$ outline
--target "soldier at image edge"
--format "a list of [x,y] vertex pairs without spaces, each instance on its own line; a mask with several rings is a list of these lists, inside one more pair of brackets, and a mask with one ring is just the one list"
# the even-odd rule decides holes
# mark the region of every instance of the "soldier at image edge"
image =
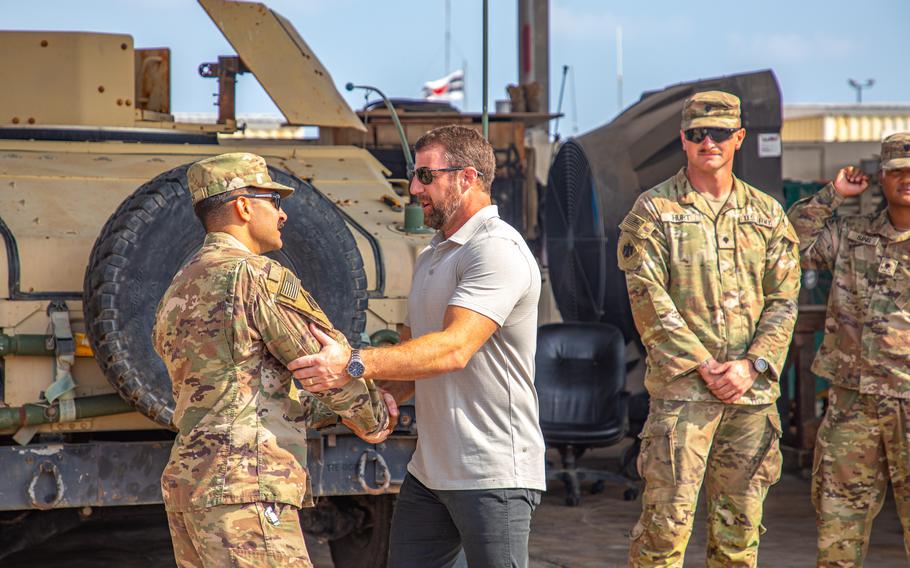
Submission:
[[158,307],[153,335],[154,348],[165,363],[173,384],[175,441],[162,477],[162,491],[178,567],[311,567],[298,518],[298,508],[313,505],[306,465],[306,428],[334,425],[340,419],[367,442],[379,443],[391,432],[398,411],[393,399],[365,380],[355,380],[328,392],[291,394],[292,377],[285,364],[302,355],[318,352],[320,347],[307,325],[314,324],[340,342],[347,343],[292,272],[261,254],[282,248],[281,229],[287,219],[280,202],[295,190],[271,180],[263,157],[246,153],[229,153],[205,159],[190,166],[187,175],[192,204],[207,233],[201,249],[178,271]]
[[828,300],[824,340],[812,365],[812,372],[831,381],[828,407],[817,435],[812,478],[812,499],[817,512],[818,540],[817,567],[861,567],[867,550],[873,521],[881,509],[890,480],[902,526],[906,553],[910,561],[910,132],[888,136],[882,143],[879,182],[888,208],[869,215],[835,216],[836,209],[848,198],[860,195],[870,186],[867,176],[854,166],[841,169],[834,180],[814,195],[796,202],[788,214],[800,237],[801,262],[804,269],[829,270],[834,274]]
[[628,564],[633,567],[682,566],[691,531],[699,492],[705,484],[708,528],[707,567],[756,566],[764,499],[781,474],[780,421],[775,402],[780,392],[779,381],[796,319],[800,274],[797,236],[778,201],[732,175],[733,157],[747,135],[741,124],[739,98],[726,92],[712,91],[693,94],[683,105],[680,138],[688,163],[676,175],[641,195],[621,225],[617,262],[625,274],[633,316],[647,353],[645,385],[651,397],[649,416],[643,430],[638,468],[645,482],[640,519],[632,530]]

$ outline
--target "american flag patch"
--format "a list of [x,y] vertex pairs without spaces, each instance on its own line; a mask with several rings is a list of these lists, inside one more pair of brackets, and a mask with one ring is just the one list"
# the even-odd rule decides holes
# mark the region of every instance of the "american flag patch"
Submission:
[[300,291],[300,285],[299,280],[290,273],[290,271],[285,270],[285,275],[281,284],[279,291],[281,295],[292,300],[296,300]]
[[640,216],[633,212],[630,212],[621,223],[619,227],[621,231],[630,233],[641,239],[647,238],[654,229],[654,224],[648,220]]

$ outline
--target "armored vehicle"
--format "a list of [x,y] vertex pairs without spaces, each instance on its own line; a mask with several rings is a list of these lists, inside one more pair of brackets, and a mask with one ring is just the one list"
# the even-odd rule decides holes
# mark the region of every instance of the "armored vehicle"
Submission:
[[[176,271],[201,244],[204,235],[188,200],[186,169],[198,159],[231,151],[252,151],[266,158],[273,178],[298,190],[282,204],[290,217],[283,231],[284,248],[273,257],[294,271],[353,344],[394,342],[403,320],[413,261],[430,237],[407,229],[386,169],[364,149],[331,144],[366,128],[339,95],[329,74],[289,21],[261,4],[216,0],[199,1],[237,53],[200,66],[200,75],[218,80],[218,120],[211,124],[177,123],[170,109],[170,50],[135,48],[129,35],[61,32],[0,32],[0,53],[0,79],[17,87],[0,90],[0,343],[2,374],[0,378],[0,557],[67,530],[104,511],[161,505],[159,478],[170,449],[173,405],[169,377],[149,341],[156,305]],[[336,566],[382,566],[394,496],[417,438],[413,408],[405,407],[396,433],[381,445],[366,445],[344,428],[310,433],[309,465],[317,507],[301,513],[305,530],[329,540]],[[236,76],[246,72],[255,76],[291,125],[318,126],[318,141],[238,141],[224,136],[238,129],[234,100]]]

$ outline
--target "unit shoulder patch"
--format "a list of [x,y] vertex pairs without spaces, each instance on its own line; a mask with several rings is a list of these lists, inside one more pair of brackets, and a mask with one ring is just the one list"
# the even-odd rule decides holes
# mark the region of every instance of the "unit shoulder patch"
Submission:
[[623,231],[620,236],[617,246],[617,262],[620,269],[625,272],[634,272],[638,270],[641,265],[643,252],[639,240],[629,232]]

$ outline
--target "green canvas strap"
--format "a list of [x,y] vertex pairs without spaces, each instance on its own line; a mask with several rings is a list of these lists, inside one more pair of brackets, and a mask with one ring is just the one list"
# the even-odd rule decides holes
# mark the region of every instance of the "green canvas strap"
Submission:
[[[72,398],[75,385],[71,372],[75,359],[75,343],[70,323],[68,307],[64,301],[55,301],[50,303],[47,312],[50,319],[50,327],[49,342],[55,353],[54,380],[45,390],[44,397],[50,404],[60,398]],[[71,421],[76,416],[68,417]],[[62,415],[60,421],[65,421]]]

